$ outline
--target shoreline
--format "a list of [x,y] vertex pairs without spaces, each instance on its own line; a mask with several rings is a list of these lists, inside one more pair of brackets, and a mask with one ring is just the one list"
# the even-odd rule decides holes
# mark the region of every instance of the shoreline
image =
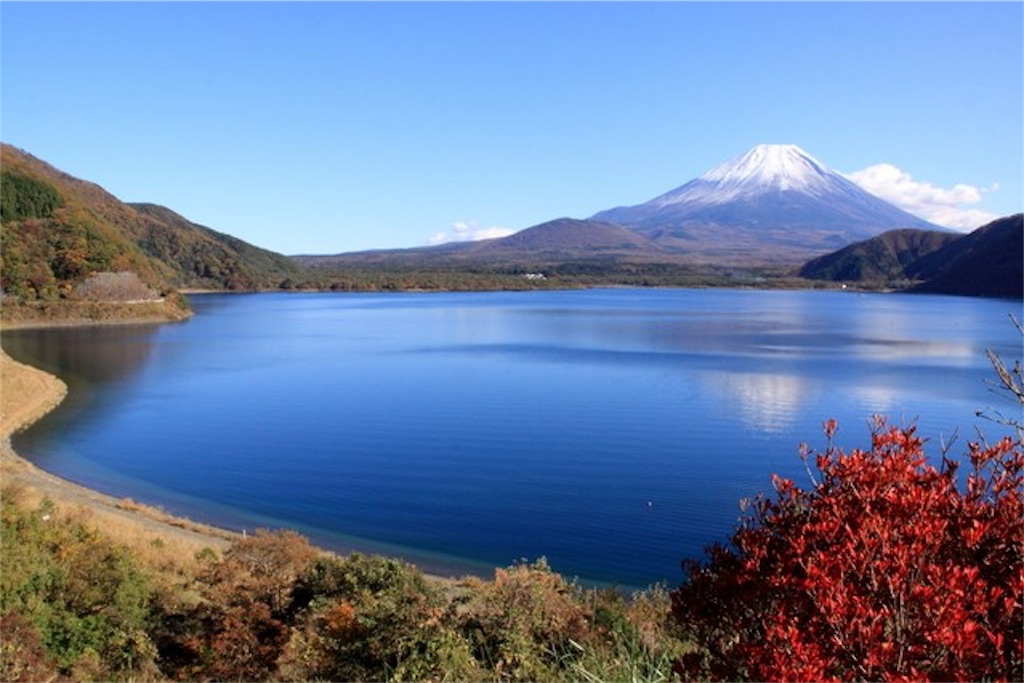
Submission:
[[191,309],[177,305],[168,299],[132,302],[93,302],[71,301],[47,302],[8,302],[5,297],[0,315],[0,331],[7,330],[118,325],[161,324],[186,321],[193,315]]
[[[235,541],[245,537],[245,532],[237,532],[168,513],[157,507],[138,502],[128,497],[121,498],[100,492],[43,470],[16,452],[11,443],[11,435],[27,428],[58,407],[67,395],[67,385],[59,378],[42,370],[15,360],[0,348],[0,493],[36,506],[49,499],[63,513],[78,517],[94,528],[117,537],[121,542],[140,548],[151,546],[165,547],[187,559],[208,548],[222,553]],[[486,578],[479,574],[445,574],[433,573],[410,561],[430,581],[456,586],[470,576]],[[310,543],[318,552],[341,558],[353,551],[371,555],[378,553],[353,549],[341,554]]]
[[11,446],[11,436],[33,424],[57,407],[67,395],[67,386],[62,380],[37,368],[16,361],[0,350],[0,483],[5,494],[16,492],[19,497],[41,502],[46,499],[69,511],[75,511],[88,518],[101,529],[110,525],[130,528],[132,537],[151,543],[157,538],[196,552],[205,548],[224,549],[241,534],[172,515],[156,508],[138,503],[129,498],[119,498],[98,492],[45,471],[19,455]]

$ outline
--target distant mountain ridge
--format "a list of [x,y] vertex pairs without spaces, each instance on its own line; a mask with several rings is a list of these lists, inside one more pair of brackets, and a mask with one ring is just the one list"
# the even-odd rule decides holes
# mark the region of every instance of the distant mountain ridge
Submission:
[[758,145],[744,154],[715,167],[683,185],[639,205],[618,207],[595,213],[590,219],[626,226],[667,247],[708,254],[745,253],[754,257],[783,251],[788,255],[800,254],[805,258],[898,228],[944,230],[871,194],[795,145]]
[[503,238],[407,249],[379,250],[330,255],[302,255],[294,258],[305,265],[336,266],[454,267],[459,264],[514,263],[537,265],[584,261],[653,264],[688,267],[796,267],[807,260],[895,228],[946,231],[871,194],[794,145],[759,145],[738,157],[717,166],[690,182],[640,205],[609,209],[584,220],[564,218],[542,223]]
[[466,265],[519,266],[539,267],[580,260],[661,260],[672,261],[678,258],[642,235],[622,227],[606,223],[568,218],[559,218],[523,230],[505,237],[468,242],[454,242],[436,246],[397,250],[355,252],[335,255],[301,255],[292,257],[305,266],[360,266],[387,263],[404,266],[431,267],[448,267],[460,264]]
[[[164,293],[182,288],[228,290],[389,287],[466,285],[485,281],[507,286],[523,274],[542,272],[589,281],[652,284],[752,282],[774,277],[791,277],[802,262],[804,277],[854,281],[918,283],[920,290],[1011,296],[1020,289],[1020,215],[1013,229],[994,224],[965,237],[942,229],[903,228],[880,231],[882,221],[927,224],[864,192],[794,145],[763,145],[646,204],[598,213],[610,220],[558,218],[501,238],[417,248],[287,257],[193,223],[168,208],[146,203],[126,204],[93,183],[77,179],[5,143],[0,157],[2,234],[0,280],[4,293],[27,301],[64,299],[92,273],[132,271],[150,288]],[[848,246],[848,238],[859,231],[872,235]],[[618,223],[631,215],[641,217],[635,226]],[[440,276],[408,278],[405,274],[429,272]],[[466,275],[459,285],[448,285],[458,273]],[[389,272],[401,275],[397,279],[380,276]],[[691,216],[674,225],[680,215]]]
[[890,231],[874,238],[853,244],[835,252],[811,260],[802,267],[799,274],[805,278],[846,282],[912,285],[912,291],[962,295],[1019,298],[1024,297],[1024,215],[1018,214],[993,221],[966,235],[913,230]]
[[658,252],[663,251],[647,238],[626,228],[608,223],[567,218],[560,218],[526,229],[503,238],[464,244],[462,252],[477,254],[496,254],[520,250],[538,253],[560,254],[586,252],[594,253],[609,252]]

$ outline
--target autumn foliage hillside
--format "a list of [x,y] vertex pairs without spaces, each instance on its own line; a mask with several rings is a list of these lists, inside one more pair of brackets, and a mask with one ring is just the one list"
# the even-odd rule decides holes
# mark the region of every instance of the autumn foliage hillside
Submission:
[[0,283],[6,295],[25,301],[55,301],[64,299],[89,275],[102,272],[133,272],[148,286],[161,293],[180,288],[251,289],[276,286],[302,269],[287,258],[187,221],[168,209],[147,204],[133,205],[124,203],[95,184],[75,178],[6,143],[0,149],[0,216],[2,223]]

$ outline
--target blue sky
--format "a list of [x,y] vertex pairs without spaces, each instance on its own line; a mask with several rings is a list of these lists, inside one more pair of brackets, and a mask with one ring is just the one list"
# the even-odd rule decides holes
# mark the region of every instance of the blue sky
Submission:
[[0,138],[123,199],[162,203],[194,221],[283,253],[324,253],[410,246],[510,232],[561,216],[586,217],[603,209],[646,201],[761,143],[791,143],[913,212],[966,229],[989,218],[1021,211],[1024,156],[1024,4],[1017,2],[806,3],[584,2],[43,3],[4,1],[0,7]]

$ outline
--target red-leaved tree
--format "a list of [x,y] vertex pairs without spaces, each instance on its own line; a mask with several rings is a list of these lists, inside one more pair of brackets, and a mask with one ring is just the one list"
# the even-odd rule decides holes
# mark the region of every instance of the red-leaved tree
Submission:
[[915,428],[895,428],[878,418],[873,431],[871,449],[846,453],[832,445],[835,421],[824,424],[829,446],[821,455],[804,451],[812,486],[804,490],[785,478],[774,477],[775,496],[755,499],[750,514],[732,538],[732,547],[714,546],[706,563],[687,562],[687,579],[673,595],[673,615],[702,647],[675,667],[684,679],[827,680],[1024,680],[1024,592],[1022,478],[1024,459],[1019,443],[1007,437],[993,445],[969,444],[970,474],[958,483],[957,464],[944,457],[941,470],[928,464]]

